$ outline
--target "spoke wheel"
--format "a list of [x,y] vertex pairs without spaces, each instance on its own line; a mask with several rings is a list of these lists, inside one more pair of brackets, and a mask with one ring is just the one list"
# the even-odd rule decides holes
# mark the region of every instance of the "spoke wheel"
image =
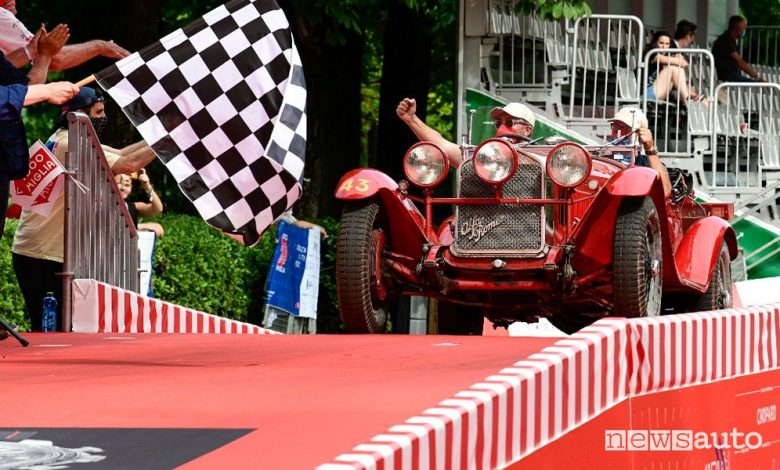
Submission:
[[614,315],[632,318],[658,316],[661,310],[663,271],[662,241],[659,216],[651,198],[627,199],[621,204],[616,221],[613,250],[613,283]]
[[336,266],[337,288],[341,316],[347,331],[351,333],[382,333],[386,331],[391,293],[383,275],[384,267],[382,251],[389,246],[388,230],[387,223],[376,201],[346,204],[342,215],[337,244]]

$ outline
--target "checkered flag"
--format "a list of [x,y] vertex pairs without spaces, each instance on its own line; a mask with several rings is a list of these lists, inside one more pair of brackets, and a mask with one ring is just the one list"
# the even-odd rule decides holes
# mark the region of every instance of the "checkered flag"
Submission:
[[300,197],[306,142],[306,93],[302,66],[286,17],[274,0],[235,0],[213,10],[185,28],[175,31],[149,47],[124,59],[95,75],[97,81],[119,105],[166,166],[207,223],[226,232],[243,234],[245,244],[253,245],[259,241],[260,235]]

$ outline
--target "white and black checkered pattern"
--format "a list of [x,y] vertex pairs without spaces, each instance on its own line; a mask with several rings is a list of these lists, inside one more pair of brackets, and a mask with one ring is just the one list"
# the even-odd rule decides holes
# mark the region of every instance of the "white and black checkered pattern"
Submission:
[[212,10],[200,19],[95,75],[97,81],[119,105],[176,179],[180,187],[209,224],[224,231],[243,234],[246,245],[255,245],[262,233],[300,197],[306,142],[306,92],[302,65],[285,15],[274,0],[236,0]]

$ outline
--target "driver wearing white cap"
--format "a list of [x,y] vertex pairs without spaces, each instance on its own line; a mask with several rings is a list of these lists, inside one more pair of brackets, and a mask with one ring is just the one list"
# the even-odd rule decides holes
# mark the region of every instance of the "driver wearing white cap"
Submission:
[[[445,139],[440,133],[433,129],[416,116],[416,101],[411,98],[404,98],[399,104],[396,110],[398,116],[409,127],[419,140],[432,142],[437,144],[444,150],[453,166],[459,167],[462,162],[462,154],[458,145]],[[518,103],[510,103],[502,108],[494,108],[490,113],[496,127],[496,136],[508,135],[516,139],[530,139],[535,123],[534,113],[525,105]]]
[[654,143],[653,135],[648,126],[648,121],[641,109],[633,106],[626,106],[618,110],[613,118],[609,120],[612,130],[611,141],[618,145],[633,145],[636,135],[645,153],[637,156],[635,160],[635,165],[649,167],[655,169],[660,176],[663,186],[665,198],[670,198],[672,191],[672,185],[666,168],[661,161]]

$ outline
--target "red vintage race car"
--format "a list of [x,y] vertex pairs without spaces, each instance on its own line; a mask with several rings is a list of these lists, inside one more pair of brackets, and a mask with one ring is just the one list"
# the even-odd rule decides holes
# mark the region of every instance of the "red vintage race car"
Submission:
[[[341,178],[335,196],[345,202],[337,244],[337,286],[342,319],[349,332],[384,333],[392,299],[412,295],[436,298],[439,333],[481,334],[484,315],[499,327],[518,320],[533,322],[543,315],[565,332],[574,332],[603,316],[640,317],[670,312],[713,310],[732,306],[730,261],[737,255],[736,235],[726,219],[734,215],[731,203],[699,204],[693,198],[682,176],[670,171],[675,186],[673,197],[665,199],[661,180],[654,169],[632,165],[638,149],[618,146],[586,147],[568,141],[554,145],[526,145],[495,137],[475,147],[463,145],[464,162],[456,172],[456,197],[433,197],[433,188],[442,183],[450,170],[447,157],[439,147],[427,141],[416,144],[406,153],[403,163],[407,181],[397,182],[375,169],[354,169]],[[452,204],[454,215],[435,227],[433,220],[433,205]],[[421,195],[410,195],[410,184],[421,189]]]

